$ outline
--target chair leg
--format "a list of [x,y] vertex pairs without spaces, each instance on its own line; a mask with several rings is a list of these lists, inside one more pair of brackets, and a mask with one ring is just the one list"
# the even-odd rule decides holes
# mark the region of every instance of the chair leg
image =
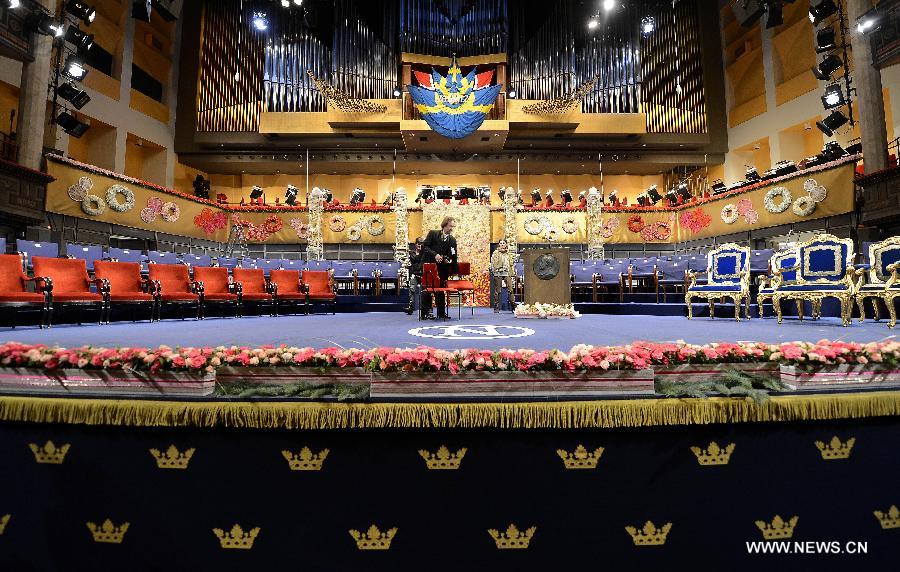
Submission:
[[896,310],[894,304],[894,297],[885,297],[884,300],[888,310],[889,316],[888,328],[891,329],[895,328],[897,318],[896,314]]
[[709,298],[708,301],[709,310],[710,316],[711,319],[715,319],[715,301],[713,298]]
[[797,308],[799,318],[800,322],[804,320],[804,302],[802,299],[798,299],[794,301]]
[[783,312],[781,306],[781,302],[780,298],[776,296],[772,298],[773,309],[775,310],[777,318],[777,323],[781,325],[783,318]]
[[685,296],[685,301],[687,308],[687,316],[689,320],[693,318],[692,300],[692,296],[691,296],[687,294]]
[[740,322],[740,313],[742,302],[742,298],[735,296],[732,298],[734,305],[735,317],[736,321]]

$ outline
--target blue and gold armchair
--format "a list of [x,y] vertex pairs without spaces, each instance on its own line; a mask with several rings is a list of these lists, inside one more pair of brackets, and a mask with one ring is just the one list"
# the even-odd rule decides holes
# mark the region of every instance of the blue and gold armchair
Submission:
[[[877,300],[882,300],[887,307],[890,319],[887,327],[892,328],[896,325],[897,318],[893,300],[900,295],[900,237],[893,237],[881,242],[873,243],[869,246],[869,252],[868,267],[857,270],[860,280],[857,285],[856,301],[860,311],[860,320],[864,315],[864,303],[867,298],[873,298],[874,320],[879,321],[879,310]],[[866,284],[862,282],[864,277],[867,278]]]
[[[757,295],[758,312],[760,319],[764,317],[764,300],[773,301],[776,283],[785,285],[794,283],[796,279],[797,251],[793,248],[773,253],[769,261],[769,273],[758,277],[759,289]],[[803,303],[798,301],[798,312],[802,320],[803,312]],[[775,271],[781,269],[782,273],[777,275]],[[794,270],[785,270],[792,268]]]
[[[773,269],[776,276],[774,287],[773,301],[778,317],[778,323],[782,322],[781,300],[786,299],[794,300],[801,304],[808,300],[812,305],[812,314],[814,318],[820,318],[822,301],[830,296],[840,301],[842,322],[845,327],[850,324],[856,285],[854,281],[856,274],[853,265],[854,249],[852,239],[842,239],[830,234],[820,234],[798,246],[798,257],[797,264],[791,267]],[[796,272],[796,280],[790,283],[786,280],[792,272]]]
[[[710,318],[714,317],[715,301],[727,298],[732,298],[735,308],[735,319],[740,321],[740,314],[741,304],[745,304],[745,315],[749,320],[749,269],[750,249],[733,243],[727,243],[709,252],[707,256],[707,270],[703,273],[699,273],[689,270],[688,277],[690,281],[685,297],[688,313],[688,319],[693,318],[692,307],[692,298],[699,298],[708,300],[710,311]],[[697,274],[707,274],[708,280],[707,284],[697,284]]]

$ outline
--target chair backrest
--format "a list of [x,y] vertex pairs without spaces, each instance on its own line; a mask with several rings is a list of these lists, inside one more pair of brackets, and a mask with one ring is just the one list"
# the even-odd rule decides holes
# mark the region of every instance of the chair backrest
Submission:
[[263,269],[236,268],[232,270],[232,276],[235,283],[241,283],[243,292],[246,293],[266,293],[266,281]]
[[93,271],[95,261],[100,260],[104,257],[103,251],[103,247],[99,245],[85,245],[69,243],[66,246],[66,254],[73,258],[85,260],[88,271]]
[[5,254],[6,252],[7,245],[7,241],[5,237],[0,237],[0,254]]
[[380,268],[380,263],[362,261],[354,263],[356,274],[359,279],[370,279],[374,278],[376,270]]
[[192,254],[183,254],[182,259],[184,263],[192,267],[207,267],[212,266],[212,256],[204,254],[200,255]]
[[513,263],[513,265],[514,271],[517,277],[523,277],[524,275],[524,262],[522,261],[517,261]]
[[113,247],[108,247],[106,253],[106,257],[115,259],[120,262],[127,262],[142,263],[146,261],[146,257],[142,252],[137,250],[125,249]]
[[604,260],[599,267],[599,274],[606,279],[618,278],[620,274],[627,274],[628,268],[630,264],[630,260],[626,258],[620,259],[612,259]]
[[27,240],[17,239],[16,244],[17,251],[23,253],[26,259],[26,264],[28,268],[32,268],[32,258],[35,256],[55,258],[59,256],[59,245],[51,242],[36,242]]
[[[780,251],[774,252],[770,258],[769,263],[770,273],[777,269],[782,269],[791,268],[797,265],[798,258],[796,249],[788,249]],[[787,283],[794,283],[797,279],[797,270],[795,269],[781,273],[782,284]]]
[[697,254],[695,255],[690,255],[687,262],[688,266],[688,269],[694,272],[705,272],[708,268],[707,264],[708,264],[707,254]]
[[398,278],[400,266],[399,262],[393,261],[378,263],[378,268],[381,280],[395,280]]
[[328,260],[310,260],[304,267],[309,270],[320,271],[325,271],[329,270],[332,266],[332,261]]
[[687,261],[678,257],[673,257],[669,258],[665,257],[660,257],[657,261],[657,271],[661,279],[683,279],[687,268]]
[[296,259],[284,259],[282,262],[282,269],[289,270],[295,270],[299,271],[303,269],[306,265],[304,261]]
[[300,270],[272,270],[270,273],[270,281],[278,286],[278,294],[289,294],[301,292],[300,287]]
[[457,262],[457,270],[456,275],[461,276],[468,276],[471,272],[471,266],[470,262]]
[[198,267],[194,269],[194,280],[198,282],[204,282],[204,293],[217,293],[215,294],[229,293],[229,273],[228,269],[220,267]]
[[142,291],[141,267],[140,263],[130,262],[115,262],[99,260],[95,262],[95,277],[109,280],[110,292],[115,293],[119,293],[126,292],[130,293]]
[[176,264],[180,262],[177,253],[157,251],[148,251],[148,260],[155,264]]
[[708,278],[711,285],[732,285],[740,284],[749,285],[749,265],[750,251],[749,247],[743,247],[733,243],[726,243],[711,251],[707,254],[708,270]]
[[81,259],[68,259],[41,257],[36,256],[32,259],[35,276],[52,278],[54,294],[67,293],[85,293],[90,291],[90,283],[85,260]]
[[217,257],[216,261],[219,266],[225,268],[232,269],[238,266],[238,259],[234,257]]
[[191,291],[191,283],[189,273],[187,266],[182,265],[162,264],[154,264],[149,266],[149,279],[160,282],[161,292],[163,294],[185,293]]
[[891,274],[887,269],[889,265],[900,262],[900,236],[895,236],[883,241],[869,244],[868,253],[868,262],[870,266],[868,277],[870,283],[877,284],[884,284],[890,278]]
[[323,293],[331,293],[331,278],[328,271],[320,271],[306,270],[301,273],[301,281],[308,286],[310,294]]
[[354,264],[349,261],[334,261],[332,265],[333,275],[335,279],[349,279],[353,277]]
[[853,264],[854,250],[852,239],[842,239],[830,234],[820,234],[799,246],[799,262],[800,266],[799,281],[808,284],[834,284],[843,283],[847,278],[847,268]]
[[255,268],[263,270],[264,274],[268,276],[271,270],[281,269],[282,265],[282,259],[266,259],[260,258],[252,262],[252,264],[247,264],[245,259],[241,265],[244,268]]
[[639,275],[651,275],[655,272],[657,264],[657,257],[647,257],[643,258],[631,259],[631,266],[632,274]]
[[22,267],[22,261],[19,255],[11,254],[0,254],[0,295],[7,294],[21,293],[26,291],[25,284],[25,277]]
[[601,267],[597,265],[599,262],[602,266],[602,261],[573,262],[570,263],[570,274],[573,278],[573,282],[578,283],[592,283],[594,275],[601,273]]
[[428,289],[439,288],[442,286],[436,263],[423,263],[422,284],[423,288]]
[[769,262],[774,252],[772,249],[763,249],[761,250],[755,250],[751,251],[750,266],[750,271],[753,273],[766,273],[769,268]]

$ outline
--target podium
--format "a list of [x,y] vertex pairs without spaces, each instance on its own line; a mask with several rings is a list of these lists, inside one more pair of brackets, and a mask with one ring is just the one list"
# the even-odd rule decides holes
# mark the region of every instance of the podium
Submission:
[[525,251],[523,255],[524,263],[524,296],[526,304],[542,303],[563,304],[571,304],[570,256],[568,249],[560,248],[550,249],[530,249]]

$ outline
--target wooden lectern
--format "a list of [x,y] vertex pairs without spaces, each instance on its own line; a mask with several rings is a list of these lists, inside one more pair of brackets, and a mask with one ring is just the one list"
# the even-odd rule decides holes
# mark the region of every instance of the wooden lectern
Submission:
[[563,304],[571,304],[571,286],[569,250],[562,248],[530,249],[524,252],[524,296],[526,304],[542,303]]

